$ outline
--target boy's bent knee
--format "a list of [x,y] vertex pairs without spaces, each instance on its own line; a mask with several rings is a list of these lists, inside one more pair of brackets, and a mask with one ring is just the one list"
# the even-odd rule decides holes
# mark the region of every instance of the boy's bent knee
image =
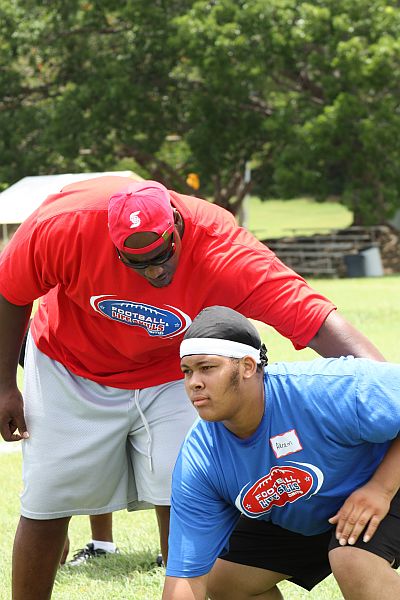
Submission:
[[[396,588],[400,581],[397,580],[397,575],[392,569],[388,561],[381,557],[371,552],[355,547],[345,546],[335,548],[329,552],[329,560],[333,574],[345,598],[367,599],[379,597],[377,594],[379,589],[390,588],[393,584],[393,574],[396,578],[394,584]],[[388,598],[394,597],[389,594]]]
[[275,585],[287,577],[282,574],[255,567],[253,567],[220,559],[219,558],[216,562],[209,575],[207,589],[209,596],[211,600],[234,600],[237,598],[270,598],[274,600],[282,597]]
[[367,568],[369,564],[374,562],[374,558],[380,558],[375,555],[356,547],[346,546],[335,548],[329,552],[329,559],[332,571],[336,579],[343,577],[354,576],[361,570]]

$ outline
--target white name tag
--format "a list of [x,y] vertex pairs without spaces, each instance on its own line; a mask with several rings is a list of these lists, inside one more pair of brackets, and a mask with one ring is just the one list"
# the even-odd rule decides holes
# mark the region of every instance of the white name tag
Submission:
[[293,429],[281,434],[270,438],[270,443],[276,457],[278,458],[303,450],[295,429]]

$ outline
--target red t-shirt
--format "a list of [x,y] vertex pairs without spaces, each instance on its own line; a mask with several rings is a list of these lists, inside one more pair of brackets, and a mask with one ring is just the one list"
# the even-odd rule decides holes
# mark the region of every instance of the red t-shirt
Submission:
[[52,195],[21,225],[0,257],[0,293],[12,304],[25,305],[42,296],[32,327],[34,341],[41,351],[65,365],[71,372],[102,384],[128,389],[145,388],[183,377],[179,365],[179,345],[184,332],[201,309],[213,305],[227,305],[248,317],[270,324],[299,348],[308,344],[334,307],[332,303],[310,288],[302,278],[280,262],[272,252],[243,228],[238,227],[232,215],[223,209],[204,200],[171,192],[171,201],[183,217],[185,226],[178,266],[172,282],[164,288],[154,288],[142,277],[121,263],[108,233],[107,208],[109,197],[131,181],[126,178],[113,176],[87,180],[66,186],[59,194]]

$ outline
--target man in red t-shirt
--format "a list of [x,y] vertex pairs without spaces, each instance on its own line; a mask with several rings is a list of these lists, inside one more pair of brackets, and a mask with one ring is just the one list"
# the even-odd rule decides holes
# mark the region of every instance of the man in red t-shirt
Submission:
[[[309,287],[301,277],[281,263],[271,251],[238,225],[230,213],[206,201],[174,193],[155,181],[133,182],[128,178],[102,177],[69,185],[58,194],[52,195],[22,224],[0,257],[0,339],[3,346],[0,364],[0,432],[6,441],[24,440],[24,488],[21,498],[21,515],[14,548],[13,599],[49,597],[70,518],[73,514],[102,514],[125,508],[155,507],[160,529],[161,550],[166,559],[169,516],[171,471],[182,440],[196,415],[185,396],[179,364],[179,344],[192,319],[206,306],[226,305],[249,317],[271,325],[298,348],[309,346],[323,356],[355,355],[384,360],[376,348],[337,313],[333,304]],[[23,400],[14,380],[19,351],[34,299],[41,298],[31,326],[26,355]]]

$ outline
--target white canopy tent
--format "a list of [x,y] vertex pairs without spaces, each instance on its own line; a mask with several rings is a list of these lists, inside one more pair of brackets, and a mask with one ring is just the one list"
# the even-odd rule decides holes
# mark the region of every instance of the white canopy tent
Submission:
[[86,173],[63,174],[42,176],[34,176],[26,177],[11,186],[4,191],[0,193],[0,224],[2,227],[4,242],[8,241],[8,225],[13,225],[22,223],[45,199],[50,194],[59,192],[65,186],[74,182],[106,175],[131,177],[135,180],[141,180],[142,178],[131,171],[114,171],[112,172]]

